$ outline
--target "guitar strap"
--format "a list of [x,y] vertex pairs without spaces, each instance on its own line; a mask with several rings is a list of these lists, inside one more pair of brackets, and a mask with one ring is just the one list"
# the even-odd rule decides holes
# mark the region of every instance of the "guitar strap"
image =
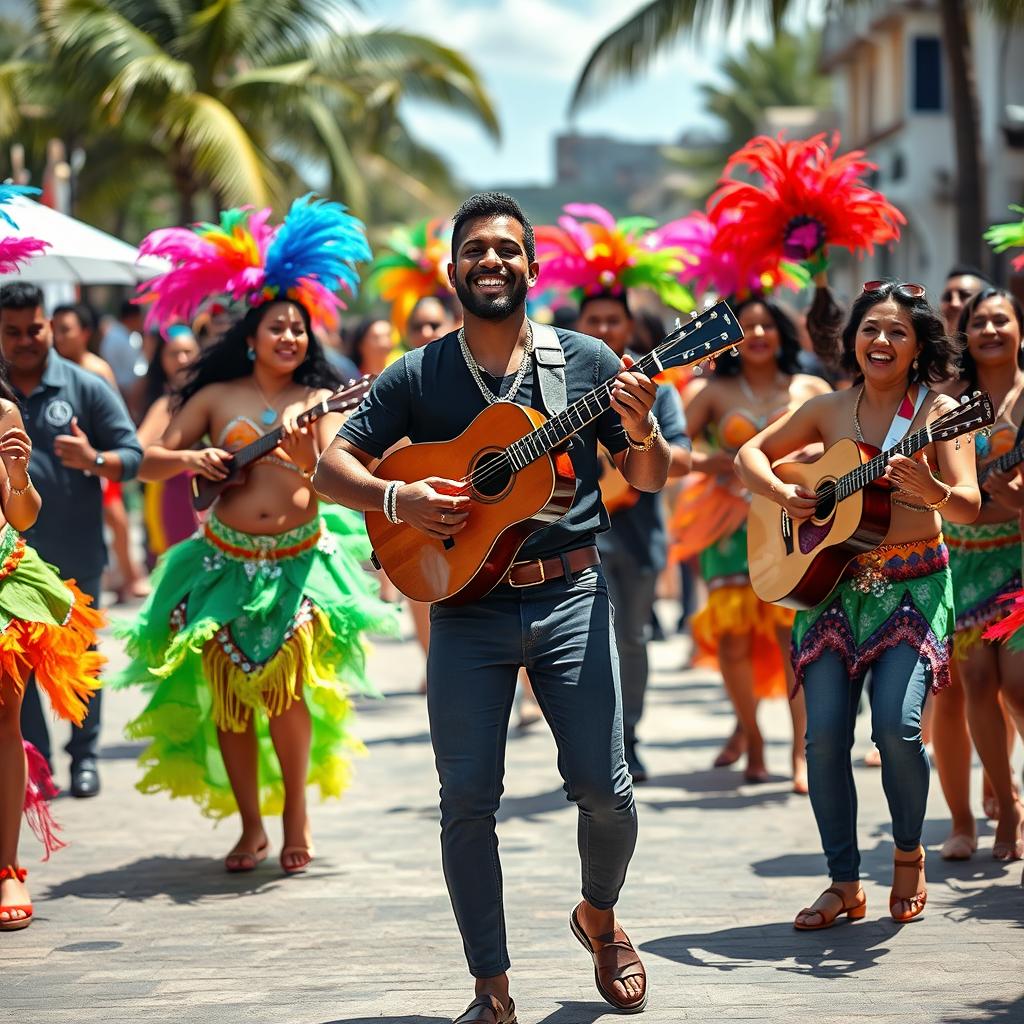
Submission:
[[549,417],[557,415],[567,409],[567,394],[565,374],[566,359],[555,330],[552,326],[531,322],[533,337],[533,353],[537,374],[541,403]]
[[910,427],[921,408],[929,392],[928,388],[922,385],[918,385],[916,399],[912,402],[909,390],[900,404],[881,447],[881,451],[887,451],[905,437],[909,431]]

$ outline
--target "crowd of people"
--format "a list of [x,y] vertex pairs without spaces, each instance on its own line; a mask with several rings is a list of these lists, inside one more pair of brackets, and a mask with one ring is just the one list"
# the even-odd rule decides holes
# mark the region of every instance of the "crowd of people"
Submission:
[[[645,969],[613,913],[637,836],[633,786],[648,779],[640,742],[651,638],[666,631],[655,610],[658,596],[679,597],[696,664],[718,668],[736,720],[713,765],[739,764],[752,785],[770,780],[757,704],[787,698],[792,717],[791,788],[811,798],[831,883],[793,922],[805,931],[864,916],[851,752],[856,718],[866,703],[895,843],[890,915],[899,923],[919,916],[928,900],[922,830],[933,759],[951,819],[940,857],[967,860],[979,847],[970,783],[973,747],[984,766],[983,812],[996,821],[993,859],[1024,860],[1024,814],[1013,770],[1015,739],[1024,729],[1024,653],[996,637],[1021,586],[1023,483],[1014,454],[1024,435],[1024,312],[1018,299],[971,267],[953,267],[936,303],[917,283],[870,280],[846,307],[819,272],[813,301],[800,313],[769,288],[732,299],[744,340],[735,354],[652,381],[630,368],[665,336],[671,261],[651,262],[645,288],[630,281],[639,259],[627,253],[617,275],[597,267],[598,287],[584,287],[577,262],[551,309],[560,377],[538,358],[525,301],[559,236],[539,235],[511,197],[488,193],[468,200],[454,217],[447,280],[406,302],[401,317],[340,318],[338,293],[355,290],[355,264],[370,256],[358,224],[338,204],[301,199],[272,233],[263,214],[234,210],[217,226],[166,231],[149,248],[174,266],[106,321],[82,303],[47,310],[39,287],[19,280],[0,288],[0,508],[0,601],[7,625],[0,638],[0,931],[26,928],[33,913],[17,848],[22,809],[53,848],[44,799],[55,762],[41,691],[58,717],[70,722],[70,792],[83,799],[100,793],[99,731],[103,689],[143,686],[148,701],[127,732],[145,742],[139,788],[191,798],[210,817],[240,814],[240,835],[223,862],[227,872],[255,871],[271,850],[264,816],[282,816],[281,870],[304,872],[316,855],[305,802],[307,784],[336,797],[347,787],[354,698],[375,692],[362,637],[395,629],[399,592],[371,567],[363,511],[452,543],[474,512],[457,480],[381,481],[371,470],[398,445],[453,439],[487,406],[503,399],[553,414],[607,379],[610,405],[581,430],[569,453],[579,483],[570,512],[522,546],[508,579],[470,606],[408,604],[427,665],[424,685],[439,776],[445,874],[477,994],[460,1022],[513,1023],[495,829],[505,735],[518,686],[553,730],[568,798],[579,806],[584,899],[572,913],[572,931],[593,957],[599,992],[614,1007],[635,1013],[647,1002]],[[857,558],[824,603],[799,613],[761,600],[752,587],[746,548],[750,495],[770,496],[798,523],[815,516],[818,496],[775,475],[779,460],[812,458],[843,438],[885,449],[980,390],[996,409],[992,429],[888,460],[892,520],[883,545]],[[131,660],[101,688],[96,638],[104,594],[145,603],[119,635]],[[347,420],[326,404],[343,382],[373,376],[369,397]],[[228,242],[260,255],[240,286],[238,261],[202,262],[200,247]],[[275,431],[275,441],[241,474],[232,469],[234,453]],[[194,510],[191,480],[224,485],[209,514]]]

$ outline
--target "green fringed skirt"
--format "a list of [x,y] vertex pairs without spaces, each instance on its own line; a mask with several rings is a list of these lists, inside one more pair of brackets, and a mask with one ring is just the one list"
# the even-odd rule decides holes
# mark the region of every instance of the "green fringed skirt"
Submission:
[[217,731],[245,732],[253,723],[258,740],[261,807],[265,814],[279,813],[283,804],[283,780],[270,738],[269,720],[303,699],[313,720],[309,779],[324,797],[340,796],[349,781],[349,753],[361,747],[349,732],[353,711],[350,695],[376,693],[365,677],[364,632],[394,632],[394,615],[376,596],[376,584],[359,565],[370,553],[361,515],[329,505],[313,521],[280,535],[250,535],[231,529],[212,516],[195,536],[171,548],[160,560],[153,576],[154,591],[133,623],[119,630],[133,662],[110,683],[114,688],[140,684],[153,690],[146,710],[127,727],[128,737],[150,741],[140,760],[146,771],[137,788],[147,793],[161,791],[195,800],[207,815],[220,818],[237,810],[218,745]]

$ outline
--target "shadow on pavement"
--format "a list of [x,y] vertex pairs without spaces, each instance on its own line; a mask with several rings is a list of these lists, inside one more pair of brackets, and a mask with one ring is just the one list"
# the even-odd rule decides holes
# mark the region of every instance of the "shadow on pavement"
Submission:
[[410,1016],[382,1016],[351,1018],[341,1018],[323,1023],[325,1024],[450,1024],[451,1018],[429,1017],[412,1015]]
[[841,978],[874,967],[890,950],[882,944],[892,938],[897,927],[887,917],[884,922],[844,923],[827,930],[814,933],[812,938],[795,931],[790,923],[735,927],[709,933],[680,934],[641,944],[641,950],[685,966],[728,972],[773,965],[778,971],[827,979]]
[[611,1007],[604,1003],[596,1002],[563,1002],[558,1009],[541,1020],[536,1024],[592,1024],[599,1019],[607,1015],[615,1017],[619,1016]]
[[[1024,995],[1012,1002],[1003,1003],[997,1000],[990,1000],[971,1006],[965,1004],[956,1016],[947,1016],[942,1018],[940,1024],[962,1024],[965,1018],[962,1014],[964,1010],[972,1011],[969,1019],[976,1024],[1017,1024],[1024,1019]],[[979,1012],[986,1016],[974,1016]]]
[[103,760],[136,760],[148,746],[147,742],[134,743],[104,744],[100,749],[101,770]]
[[164,895],[179,904],[195,904],[204,900],[240,895],[247,895],[266,890],[285,881],[275,860],[270,859],[252,873],[227,874],[220,859],[197,857],[156,857],[144,858],[110,870],[86,874],[65,881],[48,889],[44,898],[50,900],[72,896],[85,899],[120,899],[138,902]]

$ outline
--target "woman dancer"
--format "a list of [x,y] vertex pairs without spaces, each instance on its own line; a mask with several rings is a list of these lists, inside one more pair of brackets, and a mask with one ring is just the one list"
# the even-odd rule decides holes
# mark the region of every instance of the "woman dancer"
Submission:
[[[161,334],[158,350],[147,371],[145,400],[146,412],[137,432],[140,443],[145,450],[161,438],[172,420],[171,399],[173,390],[185,386],[192,366],[201,350],[189,326],[177,323]],[[146,484],[144,494],[144,515],[148,552],[152,562],[172,546],[192,535],[197,528],[198,520],[192,505],[191,482],[192,471],[187,470],[174,477]],[[201,453],[194,451],[191,457],[198,462]]]
[[[368,256],[360,225],[334,204],[298,200],[277,232],[266,227],[267,212],[231,211],[222,215],[221,228],[199,228],[200,244],[190,232],[160,232],[142,248],[180,260],[180,265],[149,286],[157,319],[186,319],[193,299],[205,298],[217,265],[223,260],[222,291],[237,292],[239,278],[255,303],[242,320],[201,356],[160,442],[147,450],[141,477],[164,480],[190,469],[214,481],[227,476],[231,448],[253,441],[271,427],[283,427],[282,444],[221,495],[200,534],[171,548],[157,565],[154,593],[125,635],[134,660],[119,681],[156,686],[146,711],[128,727],[129,736],[151,740],[141,759],[148,769],[138,788],[192,797],[212,817],[240,811],[243,832],[224,862],[228,872],[251,871],[269,854],[262,814],[283,812],[282,868],[288,875],[305,870],[314,854],[306,807],[305,784],[317,783],[323,796],[339,796],[347,783],[351,687],[366,690],[361,632],[389,622],[356,558],[350,557],[352,517],[322,509],[309,481],[319,452],[338,432],[339,416],[325,416],[309,429],[296,428],[297,414],[329,395],[336,382],[312,330],[310,310],[332,313],[339,285],[355,286],[350,262]],[[218,447],[190,451],[205,436],[217,439]],[[209,263],[196,256],[201,242],[210,245]]]
[[52,567],[43,562],[18,534],[34,525],[41,503],[28,474],[31,449],[15,397],[0,366],[0,461],[3,465],[0,490],[0,618],[6,624],[0,632],[0,931],[20,930],[32,922],[33,909],[25,886],[26,870],[18,865],[19,820],[24,809],[48,852],[63,845],[56,837],[41,798],[55,793],[44,759],[21,739],[20,712],[25,683],[33,672],[58,717],[82,724],[88,699],[98,686],[97,677],[104,659],[89,648],[95,644],[102,617],[88,607],[91,599],[81,593],[72,581],[62,582]]
[[[854,561],[851,572],[821,606],[798,614],[793,631],[795,673],[806,694],[810,796],[833,883],[813,904],[798,913],[794,926],[805,931],[829,927],[844,913],[855,920],[866,915],[866,900],[859,881],[855,785],[850,755],[864,674],[872,669],[871,704],[873,740],[882,754],[882,782],[890,808],[896,849],[889,913],[899,923],[921,914],[927,899],[921,836],[931,772],[919,729],[929,685],[935,692],[949,684],[950,635],[953,629],[953,591],[938,512],[951,522],[972,522],[981,506],[971,446],[950,441],[929,444],[918,460],[894,455],[885,471],[893,489],[891,526],[884,545]],[[857,375],[854,388],[815,398],[789,416],[771,425],[741,449],[737,462],[741,478],[753,492],[772,497],[797,520],[809,519],[815,509],[815,494],[777,478],[771,464],[811,444],[831,445],[843,438],[857,438],[882,449],[956,405],[955,400],[932,393],[927,386],[952,374],[957,347],[926,300],[922,285],[870,281],[853,305],[843,336],[843,366]]]
[[[740,525],[707,547],[700,555],[701,572],[710,590],[706,606],[691,620],[694,639],[703,652],[715,655],[738,720],[736,730],[716,761],[717,767],[735,762],[746,751],[745,778],[752,783],[768,781],[763,739],[757,723],[757,703],[762,696],[785,696],[793,690],[789,651],[793,612],[760,602],[750,587],[747,562],[746,515]],[[748,299],[734,308],[746,339],[738,358],[719,359],[714,375],[685,408],[690,436],[706,436],[712,444],[712,452],[693,451],[693,469],[717,480],[719,486],[735,493],[739,487],[732,462],[739,447],[769,424],[810,399],[829,390],[824,380],[797,373],[799,342],[795,326],[775,304],[766,299]],[[793,722],[792,772],[794,792],[807,793],[806,766],[803,748],[804,714],[802,693],[797,693],[789,703]]]
[[[986,497],[977,520],[969,524],[947,523],[946,536],[957,603],[954,682],[935,702],[936,741],[935,750],[940,779],[953,817],[951,835],[942,848],[946,859],[967,859],[977,847],[975,821],[969,804],[970,744],[964,729],[964,702],[971,735],[998,803],[996,835],[991,856],[1000,861],[1024,858],[1024,816],[1013,781],[1008,750],[1007,724],[1000,697],[1013,718],[1024,722],[1024,654],[983,639],[982,634],[1008,612],[1003,597],[1021,588],[1021,533],[1018,513],[1024,508],[1024,488],[1015,469],[1005,473],[992,468],[981,486]],[[961,357],[963,392],[987,391],[997,412],[990,436],[976,438],[975,451],[980,478],[989,463],[1014,447],[1024,412],[1024,357],[1021,346],[1024,329],[1024,311],[1016,298],[1004,290],[987,287],[968,300],[961,313],[960,330],[968,344]]]

